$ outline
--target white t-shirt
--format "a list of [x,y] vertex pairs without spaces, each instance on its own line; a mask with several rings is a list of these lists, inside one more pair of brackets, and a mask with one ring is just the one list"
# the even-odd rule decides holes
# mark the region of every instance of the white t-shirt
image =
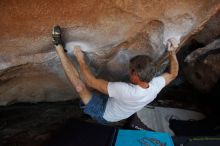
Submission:
[[139,86],[140,85],[135,85],[130,83],[120,82],[109,82],[108,85],[108,92],[109,96],[106,107],[103,117],[106,120],[110,122],[114,122],[119,121],[123,119],[125,119],[129,117],[136,112],[140,110],[147,104],[151,102],[155,99],[157,95],[165,85],[165,79],[161,76],[151,79],[153,80],[149,83],[149,87],[145,89]]

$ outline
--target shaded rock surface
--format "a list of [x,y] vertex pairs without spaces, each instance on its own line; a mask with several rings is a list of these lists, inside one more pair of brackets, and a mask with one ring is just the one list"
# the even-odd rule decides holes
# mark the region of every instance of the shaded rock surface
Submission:
[[78,102],[71,102],[62,102],[50,104],[46,103],[30,104],[15,104],[11,106],[0,107],[0,145],[9,146],[15,145],[24,146],[42,146],[44,142],[52,136],[54,132],[60,128],[65,122],[74,117],[83,120],[89,119],[87,117],[83,116],[81,110],[79,109]]
[[219,28],[220,20],[220,12],[217,13],[217,14],[213,16],[205,26],[203,30],[201,32],[194,36],[194,39],[203,44],[207,44],[206,45],[212,42],[220,37],[220,26]]
[[62,28],[64,40],[74,63],[74,58],[68,46],[76,45],[80,45],[87,54],[87,61],[94,73],[98,76],[112,81],[126,79],[128,68],[128,60],[132,57],[138,54],[145,54],[150,56],[156,63],[165,51],[165,43],[168,38],[174,37],[181,42],[195,33],[203,29],[203,25],[209,22],[212,16],[216,14],[219,9],[220,1],[216,0],[210,1],[206,0],[202,1],[197,0],[189,1],[166,0],[162,1],[146,1],[142,0],[132,1],[106,0],[102,1],[94,0],[87,0],[83,1],[79,0],[72,1],[68,0],[61,1],[43,0],[36,1],[32,0],[27,1],[9,0],[0,0],[0,7],[1,11],[0,16],[1,23],[0,24],[1,33],[0,38],[0,105],[5,105],[16,102],[62,101],[76,98],[75,92],[68,82],[65,76],[59,60],[51,42],[51,29],[55,24],[59,24]]
[[220,77],[220,39],[218,39],[213,42],[202,48],[199,48],[194,51],[186,57],[185,61],[187,62],[187,66],[184,69],[185,74],[188,81],[193,84],[196,88],[202,91],[208,91],[215,86],[215,84],[219,81]]

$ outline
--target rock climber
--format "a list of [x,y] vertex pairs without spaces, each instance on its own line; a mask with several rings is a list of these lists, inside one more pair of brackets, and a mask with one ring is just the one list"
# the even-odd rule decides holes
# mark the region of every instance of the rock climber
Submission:
[[[130,60],[129,68],[130,74],[130,83],[122,82],[110,82],[106,80],[95,77],[90,70],[86,63],[84,58],[84,54],[79,47],[73,48],[73,52],[75,56],[80,67],[80,72],[83,76],[85,80],[81,80],[79,73],[71,61],[66,54],[62,44],[61,34],[61,30],[59,26],[55,26],[52,33],[53,43],[55,47],[57,53],[60,59],[65,72],[67,77],[72,85],[78,93],[80,97],[81,101],[81,105],[80,105],[84,112],[100,123],[105,124],[112,122],[116,122],[125,119],[129,117],[135,113],[154,100],[159,92],[168,84],[175,79],[178,74],[179,67],[175,52],[178,45],[174,39],[168,39],[168,51],[169,55],[170,67],[169,71],[157,77],[154,77],[154,68],[149,62],[148,56],[142,55],[136,56]],[[90,87],[94,89],[99,92],[92,92],[87,88]]]

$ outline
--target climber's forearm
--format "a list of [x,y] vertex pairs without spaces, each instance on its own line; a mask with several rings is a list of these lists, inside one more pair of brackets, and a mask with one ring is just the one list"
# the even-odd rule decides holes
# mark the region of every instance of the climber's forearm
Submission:
[[169,54],[170,67],[169,71],[163,74],[162,76],[163,76],[165,80],[165,84],[167,85],[168,84],[176,78],[178,74],[179,69],[179,65],[177,60],[175,51],[170,51]]
[[80,70],[84,77],[86,84],[91,87],[105,94],[108,94],[107,88],[108,84],[108,82],[102,79],[98,79],[93,75],[91,71],[87,65],[84,60],[83,60],[79,62],[80,66]]
[[91,71],[85,62],[86,61],[81,61],[80,63],[79,61],[80,66],[80,70],[84,77],[86,83],[87,83],[91,88],[95,79],[95,77],[91,72]]
[[170,68],[169,73],[173,79],[177,77],[179,69],[179,65],[177,59],[175,51],[170,51],[169,54]]
[[86,84],[91,87],[105,94],[108,94],[107,88],[108,84],[108,82],[102,79],[98,79],[93,75],[91,71],[87,65],[85,61],[84,54],[81,50],[82,49],[78,46],[79,47],[75,47],[73,51],[80,66],[80,70],[84,77]]

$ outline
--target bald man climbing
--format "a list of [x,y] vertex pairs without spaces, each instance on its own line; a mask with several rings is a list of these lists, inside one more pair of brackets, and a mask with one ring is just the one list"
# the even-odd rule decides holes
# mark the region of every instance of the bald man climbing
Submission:
[[[73,52],[80,66],[80,71],[84,78],[84,82],[81,80],[78,72],[66,54],[62,44],[60,27],[58,26],[53,28],[52,38],[53,36],[53,42],[66,74],[72,85],[79,94],[82,102],[81,107],[85,113],[89,115],[100,123],[105,124],[109,122],[116,122],[125,119],[129,117],[136,112],[140,110],[146,105],[151,102],[155,99],[157,95],[162,89],[166,85],[176,78],[179,68],[175,50],[177,49],[177,44],[174,39],[170,39],[168,42],[169,59],[170,63],[170,67],[169,71],[157,77],[154,77],[155,72],[154,67],[150,62],[149,57],[144,55],[140,55],[136,56],[130,60],[130,83],[120,82],[111,82],[101,79],[95,77],[90,70],[87,65],[84,58],[84,54],[79,47],[73,48]],[[88,90],[87,86],[88,86],[94,89],[99,92],[92,92]]]

